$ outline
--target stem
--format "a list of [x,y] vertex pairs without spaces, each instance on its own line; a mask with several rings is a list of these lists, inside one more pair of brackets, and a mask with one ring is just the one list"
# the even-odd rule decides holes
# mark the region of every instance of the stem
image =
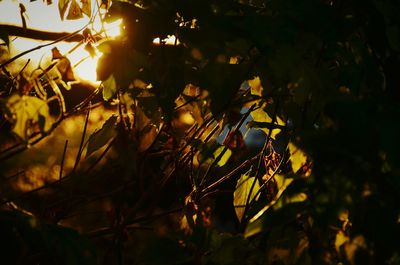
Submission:
[[90,107],[87,112],[87,113],[84,126],[81,140],[80,145],[79,147],[77,156],[75,162],[72,172],[76,172],[75,171],[79,163],[83,149],[84,141],[86,134],[88,122],[88,120],[90,112]]
[[60,165],[60,167],[59,180],[63,179],[62,178],[63,169],[65,158],[66,152],[68,144],[68,140],[66,140],[65,143],[63,152],[62,159]]
[[9,35],[38,40],[49,41],[55,41],[65,37],[65,42],[78,42],[83,40],[85,38],[81,35],[77,35],[69,36],[74,33],[64,32],[52,32],[36,30],[27,28],[23,28],[18,26],[10,25],[0,25],[0,31],[3,31],[8,33]]

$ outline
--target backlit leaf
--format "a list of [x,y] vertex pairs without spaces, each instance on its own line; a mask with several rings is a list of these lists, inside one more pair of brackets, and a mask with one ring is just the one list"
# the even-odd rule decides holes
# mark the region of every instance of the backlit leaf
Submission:
[[13,132],[17,135],[24,140],[27,140],[29,135],[28,130],[31,126],[38,125],[43,131],[48,129],[49,125],[46,121],[46,118],[49,117],[49,108],[46,101],[40,99],[35,97],[27,96],[21,96],[14,94],[7,100],[6,105],[7,110],[10,114],[10,120],[14,123]]
[[65,17],[69,20],[72,20],[79,19],[83,17],[81,8],[80,7],[76,0],[72,0],[67,17]]
[[[270,123],[272,122],[272,118],[268,115],[269,114],[262,109],[264,108],[259,108],[251,112],[251,115],[253,119],[255,122],[266,123]],[[276,135],[282,130],[280,129],[273,129],[271,135],[269,136],[273,139],[275,139]],[[284,126],[285,124],[281,118],[277,117],[275,122],[276,124]],[[266,133],[268,136],[269,132],[269,129],[267,128],[258,128],[260,129]]]
[[251,222],[249,223],[254,222],[266,212],[271,206],[275,205],[278,200],[289,185],[293,182],[293,178],[287,178],[284,176],[279,174],[275,174],[274,178],[276,182],[278,189],[278,191],[274,199],[257,213],[250,221]]
[[103,124],[103,125],[101,129],[97,130],[89,137],[87,150],[86,155],[86,157],[90,156],[91,154],[99,149],[105,145],[114,137],[116,133],[115,128],[115,124],[117,120],[117,116],[113,115]]
[[[221,167],[225,165],[228,161],[232,154],[232,151],[228,148],[227,147],[224,153],[217,163],[217,165]],[[214,158],[217,159],[218,157],[225,148],[224,146],[220,146],[214,153]]]
[[58,5],[59,13],[62,20],[64,19],[64,16],[69,4],[71,0],[59,0]]
[[113,75],[111,75],[102,83],[103,87],[103,99],[107,101],[111,99],[113,97],[117,90],[117,85],[115,79]]
[[258,77],[254,77],[254,79],[248,80],[248,83],[250,87],[251,94],[253,95],[260,96],[261,98],[263,90],[263,89],[260,78],[257,76]]
[[290,159],[292,166],[293,172],[296,173],[302,166],[306,164],[307,160],[307,156],[303,153],[303,151],[298,148],[292,143],[290,142],[288,145],[290,153]]
[[341,230],[340,229],[336,235],[335,240],[335,248],[338,253],[340,248],[343,244],[344,244],[350,241],[349,237]]
[[81,0],[82,6],[82,12],[90,18],[91,16],[92,7],[91,4],[91,0]]
[[[234,192],[233,198],[233,202],[235,209],[236,214],[240,222],[243,218],[244,213],[247,201],[251,202],[255,197],[256,201],[259,197],[259,193],[257,196],[257,194],[260,188],[260,185],[258,181],[255,177],[250,177],[249,172],[245,174],[242,174],[238,181],[237,182],[236,188]],[[251,191],[251,189],[253,185],[253,189]]]

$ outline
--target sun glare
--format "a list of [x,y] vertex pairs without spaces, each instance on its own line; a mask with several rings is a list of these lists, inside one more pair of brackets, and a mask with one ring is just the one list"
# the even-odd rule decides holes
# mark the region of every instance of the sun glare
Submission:
[[[59,14],[57,1],[50,5],[42,1],[19,0],[21,1],[0,1],[0,24],[22,25],[19,8],[19,3],[23,3],[26,9],[27,27],[31,29],[54,32],[73,32],[88,25],[88,28],[91,29],[93,34],[101,32],[101,36],[109,38],[117,38],[121,33],[120,29],[122,18],[111,23],[102,23],[99,15],[92,17],[92,22],[86,15],[82,18],[74,20],[62,20]],[[38,67],[39,62],[44,63],[51,60],[51,49],[55,47],[64,55],[69,59],[74,68],[76,75],[81,79],[89,81],[96,82],[96,67],[98,59],[102,54],[96,49],[96,44],[92,44],[96,51],[95,56],[91,57],[89,53],[85,49],[83,44],[71,51],[78,43],[59,42],[53,45],[31,52],[17,60],[11,67],[14,67],[16,73],[29,58],[32,61],[27,69],[34,69]],[[11,37],[10,55],[13,56],[39,45],[51,43],[47,41],[42,41],[23,38],[17,38]],[[97,4],[93,0],[93,11],[97,11]]]

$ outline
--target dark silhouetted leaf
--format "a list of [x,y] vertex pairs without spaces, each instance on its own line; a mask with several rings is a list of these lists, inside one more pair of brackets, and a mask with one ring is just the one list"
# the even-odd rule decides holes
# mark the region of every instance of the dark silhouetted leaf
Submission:
[[105,145],[115,136],[116,132],[115,128],[115,124],[117,120],[117,116],[113,115],[104,123],[101,129],[97,130],[89,137],[87,150],[86,155],[86,157],[90,156],[91,154],[99,149]]

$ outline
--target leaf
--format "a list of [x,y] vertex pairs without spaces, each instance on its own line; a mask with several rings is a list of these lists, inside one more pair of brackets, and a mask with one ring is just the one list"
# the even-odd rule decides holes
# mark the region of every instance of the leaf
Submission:
[[64,57],[58,49],[59,48],[56,47],[52,48],[51,53],[52,51],[52,60],[55,60],[64,58]]
[[91,0],[81,0],[82,6],[82,12],[90,18],[91,16],[92,8],[91,4]]
[[275,205],[278,200],[286,189],[293,181],[295,179],[291,178],[287,178],[284,176],[279,174],[275,174],[274,178],[276,182],[278,189],[278,191],[273,200],[256,214],[255,216],[251,218],[250,223],[253,222],[254,222],[266,212],[271,206]]
[[49,108],[46,101],[40,99],[35,97],[27,96],[21,96],[14,94],[7,100],[6,105],[7,110],[11,115],[11,120],[14,124],[13,131],[17,135],[24,140],[27,140],[29,135],[28,130],[31,126],[35,125],[39,125],[42,131],[48,130],[49,125],[46,121],[46,118],[49,117]]
[[295,173],[306,164],[307,160],[307,156],[303,153],[303,151],[296,147],[293,143],[289,142],[288,146],[289,148],[290,155],[290,159],[292,166],[293,172]]
[[[227,148],[222,156],[217,163],[218,166],[221,167],[225,165],[231,156],[232,155],[232,151],[228,148]],[[213,154],[215,159],[219,158],[218,157],[222,152],[225,148],[225,146],[220,146]]]
[[[236,188],[233,195],[233,202],[235,209],[236,214],[240,222],[242,220],[247,201],[251,202],[254,198],[255,198],[256,201],[259,197],[259,193],[258,196],[257,194],[260,188],[260,184],[259,183],[255,178],[256,177],[250,177],[249,174],[250,172],[245,173],[247,174],[242,174],[238,181],[237,182]],[[251,188],[252,186],[254,186],[253,187],[252,191]],[[257,195],[256,199],[255,197],[256,195]],[[251,193],[250,195],[250,189]]]
[[77,80],[75,76],[74,71],[71,64],[70,60],[66,57],[65,56],[58,60],[58,61],[56,65],[57,68],[62,77],[62,80],[65,81],[75,81]]
[[201,82],[200,87],[208,90],[210,94],[211,102],[211,110],[214,115],[221,113],[229,104],[234,96],[235,96],[241,85],[245,81],[248,70],[248,66],[246,65],[214,63],[208,63],[204,68],[201,74]]
[[72,0],[69,11],[67,17],[68,20],[73,20],[83,18],[82,11],[79,5],[76,0]]
[[89,42],[85,45],[84,49],[89,53],[92,58],[94,58],[96,55],[96,51],[92,44]]
[[114,137],[116,132],[115,128],[115,124],[117,120],[117,116],[113,115],[103,124],[103,125],[101,129],[97,130],[89,137],[87,150],[86,155],[86,157],[90,156],[91,154],[99,149],[105,145]]
[[5,44],[8,48],[9,44],[9,39],[7,31],[3,29],[0,29],[0,40],[1,40],[5,43],[3,44],[0,43],[0,46]]
[[340,229],[336,235],[335,240],[335,248],[338,253],[340,252],[340,247],[344,244],[350,241],[350,238],[341,230]]
[[64,16],[69,4],[71,0],[59,0],[58,5],[58,6],[60,17],[63,21],[64,20]]
[[138,150],[139,152],[143,152],[145,151],[152,145],[158,134],[158,130],[157,129],[154,125],[150,124],[149,124],[139,133],[141,134],[140,137],[139,141]]
[[250,89],[251,95],[262,96],[263,88],[259,76],[257,76],[253,78],[255,79],[248,80],[248,84],[250,87]]
[[117,85],[115,79],[113,75],[111,75],[102,83],[103,87],[103,99],[107,101],[111,99],[113,97],[117,90]]
[[96,68],[96,76],[97,80],[101,81],[105,81],[106,79],[110,77],[111,74],[115,71],[116,63],[115,61],[109,53],[103,53],[103,54],[98,60],[98,62]]
[[[251,112],[251,115],[253,119],[256,123],[250,123],[253,125],[257,124],[257,122],[264,123],[270,123],[272,122],[272,118],[268,115],[269,114],[262,109],[264,108],[259,108]],[[270,136],[273,139],[275,139],[276,135],[282,130],[280,129],[272,129],[272,132]],[[276,119],[276,123],[279,125],[284,126],[285,124],[282,119],[281,120],[278,116]],[[269,129],[260,127],[259,129],[260,129],[266,133],[268,136],[269,132]]]

